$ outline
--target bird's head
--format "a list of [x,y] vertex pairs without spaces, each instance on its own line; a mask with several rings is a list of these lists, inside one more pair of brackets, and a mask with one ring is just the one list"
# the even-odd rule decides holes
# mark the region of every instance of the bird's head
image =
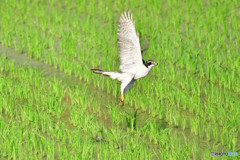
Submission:
[[151,60],[147,60],[149,61],[144,62],[146,61],[143,61],[143,64],[148,68],[152,68],[154,66],[158,65],[155,61]]

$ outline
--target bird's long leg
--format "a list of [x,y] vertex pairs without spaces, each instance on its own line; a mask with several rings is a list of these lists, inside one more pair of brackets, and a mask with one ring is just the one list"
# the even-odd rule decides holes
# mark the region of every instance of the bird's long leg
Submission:
[[124,92],[121,92],[120,101],[122,104],[123,107],[124,105]]
[[127,73],[121,73],[122,77],[120,78],[124,80],[120,81],[122,82],[121,85],[121,90],[120,103],[121,101],[123,107],[124,103],[124,93],[129,89],[128,85],[132,86],[132,84],[130,84],[131,82],[133,78],[134,75],[130,73],[131,74]]

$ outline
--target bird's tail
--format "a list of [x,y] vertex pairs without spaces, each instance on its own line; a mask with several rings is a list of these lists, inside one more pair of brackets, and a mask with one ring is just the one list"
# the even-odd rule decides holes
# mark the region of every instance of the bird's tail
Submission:
[[121,73],[112,71],[109,71],[97,69],[91,69],[92,72],[98,74],[102,74],[102,75],[110,77],[112,79],[119,79],[120,76],[121,78]]

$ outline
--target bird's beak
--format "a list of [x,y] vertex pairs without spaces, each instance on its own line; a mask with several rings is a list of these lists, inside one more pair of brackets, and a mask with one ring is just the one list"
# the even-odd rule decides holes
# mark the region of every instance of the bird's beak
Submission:
[[156,62],[154,62],[154,65],[157,66],[159,64]]

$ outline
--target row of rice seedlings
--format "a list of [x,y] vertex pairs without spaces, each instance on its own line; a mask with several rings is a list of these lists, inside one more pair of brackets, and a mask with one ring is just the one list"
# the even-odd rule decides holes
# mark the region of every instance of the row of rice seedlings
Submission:
[[[2,72],[1,70],[1,75],[2,79],[1,84],[2,87],[1,94],[2,103],[1,108],[1,114],[5,115],[3,120],[7,123],[14,123],[13,125],[7,124],[5,125],[9,125],[21,135],[10,134],[8,135],[6,131],[3,136],[9,136],[9,140],[16,144],[12,147],[6,148],[9,144],[8,140],[4,141],[2,150],[5,158],[6,155],[9,158],[22,158],[28,153],[32,156],[37,157],[38,155],[43,156],[47,155],[51,158],[55,157],[55,150],[56,142],[49,142],[45,140],[45,137],[52,138],[56,139],[56,133],[59,138],[58,128],[59,130],[59,123],[54,122],[53,117],[58,114],[58,107],[64,108],[64,105],[59,106],[59,103],[62,103],[62,98],[64,95],[60,86],[57,82],[48,82],[46,85],[44,82],[45,80],[39,77],[40,75],[37,70],[33,70],[30,68],[26,70],[24,67],[16,68],[10,70],[9,68],[13,68],[13,64],[8,62],[5,57],[1,57],[1,66],[5,66]],[[78,127],[85,126],[85,129],[89,123],[87,119],[84,119],[85,123],[80,123]],[[22,148],[20,148],[16,151],[17,144],[22,144]],[[35,144],[39,144],[43,149],[41,153],[39,153],[39,146]],[[25,130],[27,125],[28,130],[24,132],[18,129],[25,128]],[[29,152],[24,152],[24,148],[28,148]],[[82,118],[85,117],[90,118],[85,114],[83,114]],[[32,136],[35,137],[35,141],[32,142]],[[41,140],[44,137],[44,142],[42,145]],[[4,75],[7,74],[7,77]],[[81,99],[81,96],[78,98]],[[91,124],[91,128],[93,127]],[[35,92],[31,91],[34,90]],[[30,147],[27,146],[34,146]]]
[[[0,73],[5,73],[8,71],[7,77],[3,77],[4,81],[1,81],[4,89],[1,94],[6,95],[6,90],[10,94],[3,98],[3,102],[12,97],[18,97],[19,93],[18,90],[22,91],[22,97],[16,100],[22,103],[14,110],[9,110],[9,115],[13,114],[10,118],[9,116],[10,122],[6,118],[2,125],[8,131],[13,130],[13,132],[7,132],[1,133],[3,137],[7,136],[9,134],[14,145],[8,145],[9,141],[4,141],[2,146],[13,146],[9,148],[2,149],[5,157],[16,159],[19,158],[42,158],[46,155],[48,159],[57,157],[62,158],[66,157],[99,158],[109,156],[122,158],[133,157],[148,159],[152,159],[153,155],[158,157],[162,154],[154,154],[150,149],[147,142],[142,140],[142,133],[146,136],[150,136],[150,140],[154,140],[154,143],[163,145],[168,149],[172,143],[176,143],[173,148],[178,148],[183,145],[175,142],[180,139],[176,136],[170,140],[172,142],[166,143],[165,138],[170,139],[170,136],[168,132],[159,133],[157,126],[151,125],[151,136],[145,133],[149,133],[148,126],[140,131],[135,131],[132,136],[126,131],[124,135],[121,129],[114,128],[107,130],[103,130],[99,133],[100,122],[93,126],[94,118],[94,114],[91,116],[86,116],[86,107],[82,106],[77,108],[73,105],[70,109],[70,122],[79,129],[73,131],[66,128],[66,126],[53,120],[53,111],[47,107],[53,103],[51,95],[62,95],[61,88],[56,81],[49,82],[50,88],[46,91],[45,80],[41,78],[38,72],[29,68],[28,69],[21,67],[20,68],[14,67],[15,70],[10,71],[5,69],[10,65],[5,57],[1,57],[1,66],[4,65],[4,72]],[[39,104],[35,102],[40,102],[44,100],[32,101],[40,97],[39,93],[42,95],[50,95],[44,97],[45,101],[50,102],[40,106],[46,107],[46,111],[42,108],[33,108]],[[186,153],[185,156],[191,154],[183,148],[183,150],[174,156],[173,153],[164,154],[164,157],[174,157],[176,158],[180,156],[180,153]],[[81,132],[92,133],[90,136],[79,137],[79,133],[83,133]],[[35,87],[35,90],[39,90],[39,92],[34,92],[34,97],[31,93],[31,87]],[[24,80],[17,84],[15,78]],[[105,134],[106,139],[100,139],[102,134]],[[70,156],[69,149],[75,151]],[[16,92],[12,92],[11,89],[13,85]],[[99,138],[95,139],[90,138],[97,135]],[[6,106],[13,108],[15,104],[9,105]],[[62,99],[55,98],[56,101],[62,101]],[[73,92],[80,91],[77,87]],[[121,152],[116,152],[120,146]],[[79,119],[73,122],[74,117]],[[31,84],[24,88],[25,84]],[[13,126],[7,123],[15,123]],[[158,138],[160,134],[163,138]],[[23,144],[19,147],[18,143]],[[34,81],[36,76],[38,80]],[[74,105],[77,102],[73,100]],[[101,149],[97,149],[101,145]],[[168,151],[162,150],[166,153]],[[47,113],[51,110],[50,114]],[[29,152],[23,152],[27,150]],[[122,154],[123,150],[125,154]]]
[[[56,54],[54,50],[52,50],[51,53],[51,55],[49,51],[48,51],[46,55],[45,55],[47,63],[56,65],[54,66],[56,67],[60,67],[60,70],[63,70],[63,68],[66,72],[67,73],[71,74],[73,70],[74,67],[70,61],[72,58],[68,57],[70,56],[64,58],[64,57],[57,55]],[[28,51],[31,50],[30,57],[37,56],[39,55],[33,55],[33,54],[31,46],[36,43],[32,43],[31,45],[31,41],[28,41],[29,45],[28,43],[27,47],[26,47]],[[25,35],[27,36],[22,38],[25,39],[36,39],[32,36],[36,35],[31,33],[35,33],[36,30],[33,32]],[[30,31],[27,26],[27,29],[22,33],[26,33],[26,31]],[[41,37],[39,36],[37,36],[37,38],[39,41]],[[29,35],[31,35],[31,38],[29,38]],[[80,67],[75,67],[75,68],[79,68]],[[86,78],[87,80],[88,83],[88,78]],[[53,48],[55,47],[51,47],[49,48]],[[70,59],[70,60],[66,60],[66,59]],[[88,76],[86,75],[86,77],[90,77]],[[37,48],[34,49],[38,50]],[[53,45],[53,43],[50,44]],[[64,47],[63,47],[61,48],[66,48]],[[23,28],[25,28],[24,26]],[[77,66],[76,64],[75,66]],[[7,27],[8,29],[8,26]]]
[[[69,62],[68,60],[67,62]],[[66,67],[65,66],[65,68],[66,68]]]
[[[3,143],[1,150],[3,151],[3,156],[5,157],[17,159],[19,155],[22,159],[25,156],[23,151],[25,147],[28,148],[26,153],[33,153],[32,147],[39,146],[33,144],[32,140],[31,135],[36,135],[35,129],[39,132],[38,128],[41,128],[41,131],[44,132],[51,126],[51,121],[45,120],[44,114],[40,119],[38,112],[34,112],[34,96],[31,92],[31,83],[29,83],[29,78],[24,71],[24,67],[18,70],[19,71],[14,70],[11,72],[4,70],[4,72],[1,72],[2,79],[1,83],[3,88],[1,91],[1,95],[5,95],[1,99],[2,104],[1,113],[4,118],[2,122],[6,125],[2,131],[6,130],[6,132],[1,132],[1,136],[5,137]],[[5,60],[1,62],[1,66],[4,65],[6,69],[9,63]],[[22,144],[24,147],[19,148],[18,144]],[[7,78],[3,73],[7,73]],[[30,126],[30,128],[26,130],[25,129]],[[0,60],[4,59],[2,56]]]
[[[197,112],[197,114],[198,114],[202,115],[201,119],[192,119],[191,122],[194,122],[192,126],[192,130],[198,135],[199,133],[200,137],[202,137],[204,136],[203,130],[204,132],[204,125],[206,122],[205,118],[203,118],[207,115],[203,114],[203,111],[203,110],[198,111],[197,110],[198,108],[197,108],[193,110],[196,110]],[[212,118],[209,120],[213,119],[213,125],[215,125],[217,121],[216,117],[215,117],[217,114],[219,118],[223,120],[227,119],[223,117],[225,117],[224,115],[226,114],[218,114],[217,111],[213,114],[210,114],[211,112],[208,111],[209,109],[214,108],[216,107],[212,106],[212,107],[206,108],[208,109],[204,111],[204,113],[209,113]],[[209,129],[206,134],[211,134],[211,132],[217,133],[215,132],[217,131],[218,133],[218,129],[214,127],[212,127],[210,131]],[[170,112],[166,112],[167,117],[169,117],[171,116]],[[185,128],[186,124],[185,123],[186,121],[184,120],[183,124],[183,128]],[[180,98],[182,103],[184,104],[183,101],[185,99]],[[215,142],[219,141],[218,140],[215,135]],[[235,128],[236,127],[235,125],[231,125],[231,127]],[[208,100],[213,100],[218,98],[212,98]],[[220,96],[216,94],[211,94],[214,95]],[[189,106],[193,105],[192,103],[191,105],[187,105]],[[171,122],[169,118],[166,119],[169,120]],[[203,127],[200,127],[200,123],[201,125]],[[186,105],[188,104],[185,101]],[[234,118],[236,120],[237,118],[238,117]],[[210,141],[210,136],[208,136],[209,138]],[[194,107],[198,107],[200,106],[196,106]],[[236,109],[235,107],[232,108]],[[180,92],[181,94],[183,93],[181,92]],[[168,106],[171,107],[171,106],[172,105]],[[221,109],[221,107],[218,108]],[[195,94],[198,95],[200,94]],[[203,120],[205,121],[200,121]],[[173,90],[172,88],[171,90]],[[209,106],[211,106],[210,104]],[[231,122],[230,124],[232,124]],[[238,124],[237,122],[236,124]],[[175,108],[174,109],[175,111]]]
[[[61,48],[65,48],[67,47],[63,47]],[[67,44],[66,46],[68,46]],[[110,85],[106,85],[108,86]],[[65,68],[66,68],[66,67],[65,66]],[[86,74],[86,76],[87,76],[87,75]],[[108,87],[108,88],[109,88],[110,87]]]
[[[200,137],[203,137],[202,133],[202,129],[205,129],[203,128],[204,127],[200,128],[199,127],[199,122],[197,121],[201,120],[199,118],[196,122],[196,119],[192,120],[192,122],[195,122],[193,123],[197,125],[191,125],[193,126],[192,130],[195,130],[195,133],[200,134]],[[216,111],[214,114],[210,114],[214,117],[210,119],[213,119],[213,124],[216,124],[217,122],[217,120],[215,116],[217,115],[217,116],[221,118],[220,119],[224,120],[223,119],[225,120],[227,118],[221,117],[225,115],[223,114],[218,114]],[[204,116],[206,116],[207,115],[203,114],[203,110],[200,110],[200,114],[199,111],[195,113],[202,115],[203,116],[202,118],[204,118]],[[212,128],[212,131],[215,132],[216,132],[216,128]],[[216,108],[213,106],[209,108],[207,108],[208,110],[212,108]],[[236,127],[235,125],[231,125],[231,127],[235,128]],[[209,100],[213,100],[218,98],[212,98]],[[210,113],[212,112],[208,112],[208,111],[205,113]],[[185,100],[183,99],[181,98],[181,100]],[[233,107],[235,110],[237,109]],[[238,118],[234,118],[235,120]],[[202,122],[204,123],[207,121]],[[218,108],[221,109],[221,107]],[[195,110],[197,111],[196,108]],[[213,95],[215,95],[214,93]],[[232,122],[231,124],[233,124]],[[198,127],[199,129],[198,131]],[[195,126],[197,127],[194,127]],[[211,131],[210,132],[211,134]],[[217,142],[217,139],[216,140]]]
[[[23,117],[22,120],[23,124],[28,125],[30,124],[28,123],[36,120],[34,118],[40,119],[39,118],[39,117],[32,113],[30,113],[29,114],[29,110],[25,111],[26,117]],[[32,108],[33,105],[31,100],[34,98],[28,96],[32,94],[30,94],[28,95],[27,93],[32,93],[28,91],[30,90],[29,89],[25,89],[21,91],[22,95],[19,96],[20,98],[21,99],[25,97],[26,96],[27,98],[25,99],[29,99],[29,104],[31,107],[30,108],[27,106],[23,108],[26,109],[31,109],[31,112],[32,112],[31,106]],[[50,121],[43,119],[40,118],[42,121],[41,129],[42,127],[42,132],[44,132],[47,130],[44,128],[49,128],[48,125]],[[24,79],[23,78],[25,77],[26,78],[26,76],[19,76],[24,80],[24,84],[28,82],[27,79]],[[8,78],[7,80],[8,84],[12,87],[14,86]],[[10,115],[17,112],[17,111],[12,110],[14,111],[12,111],[6,112]],[[15,87],[15,94],[18,94],[19,88]],[[17,102],[15,97],[15,101],[12,100],[11,99],[11,95],[7,95],[10,97],[7,97],[9,99],[13,102]],[[5,88],[12,93],[11,89],[8,87],[3,87]],[[7,106],[9,107],[12,105],[6,105],[6,109],[8,110]],[[6,100],[4,98],[4,100],[0,102],[6,102]],[[5,64],[5,67],[7,68],[8,64]],[[0,94],[6,95],[4,92]],[[46,116],[46,114],[42,115],[45,116]],[[35,121],[37,122],[39,121],[37,120]],[[18,113],[17,117],[19,115]],[[16,82],[15,80],[14,83]],[[35,128],[37,127],[32,127]],[[32,76],[31,74],[30,76]],[[24,92],[28,92],[26,93]],[[36,93],[35,95],[37,95]],[[16,108],[14,109],[16,110]],[[9,153],[11,153],[10,151]],[[30,153],[32,153],[31,151]],[[7,69],[6,70],[7,72]],[[25,118],[27,119],[24,119]],[[28,121],[25,121],[26,120]]]
[[[193,110],[195,110],[198,109],[197,112],[198,114],[199,112],[200,111],[202,114],[202,110],[199,110],[199,108],[198,106],[196,109]],[[200,87],[198,86],[198,94],[197,95],[200,95],[201,91],[200,93]],[[219,96],[218,92],[215,94],[212,92],[211,96],[212,95],[216,95]],[[221,102],[221,99],[218,98],[216,99],[219,100],[218,102],[217,100],[217,103]],[[187,84],[192,84],[192,82],[196,82],[191,80],[190,83],[188,82]],[[199,96],[198,99],[197,103],[199,104],[200,100],[199,98],[201,97]],[[192,107],[194,107],[195,108],[193,104],[192,104],[188,106],[192,106],[190,107],[193,109]],[[208,100],[214,100],[215,98],[211,98]],[[212,91],[217,91],[219,91],[215,89],[213,90],[212,88]],[[193,92],[196,92],[197,94],[196,90]],[[193,89],[195,88],[190,87]],[[200,83],[201,85],[201,80]],[[220,95],[221,97],[221,92]],[[195,101],[194,103],[196,104]],[[178,79],[179,81],[179,78]],[[235,108],[236,110],[236,107]]]
[[[46,129],[45,125],[47,124],[47,121],[42,121],[45,123],[42,123],[42,132],[46,133],[44,132],[46,132],[45,127]],[[45,105],[44,103],[44,107],[45,106],[49,106],[49,104],[50,104],[50,107],[51,105],[50,103],[51,103],[52,98],[50,96],[50,102]],[[33,76],[34,77],[35,76],[31,74],[33,73],[30,69],[30,78],[31,80]],[[5,71],[8,71],[8,64],[5,64],[5,69],[6,67]],[[57,89],[58,87],[53,86],[53,90]],[[19,78],[23,79],[24,77],[19,76],[18,78]],[[33,99],[32,97],[28,97],[26,98]],[[81,123],[79,124],[85,124],[81,121],[80,120]],[[26,89],[25,91],[29,93],[28,89],[27,91]],[[17,91],[19,90],[16,90],[16,93],[19,93]],[[35,94],[33,95],[37,96],[39,95]],[[8,111],[11,113],[14,113],[10,111]],[[79,114],[78,112],[78,116],[79,118]],[[86,123],[85,126],[86,127],[87,127]],[[27,84],[27,81],[23,81],[26,82]],[[10,83],[9,83],[10,85],[12,84]],[[24,92],[23,95],[25,95]],[[84,117],[82,116],[81,116],[82,118]],[[34,104],[29,104],[32,105]],[[83,111],[82,109],[81,112]],[[42,91],[41,93],[43,93]],[[86,104],[85,102],[84,104]],[[35,105],[37,105],[36,103]]]

